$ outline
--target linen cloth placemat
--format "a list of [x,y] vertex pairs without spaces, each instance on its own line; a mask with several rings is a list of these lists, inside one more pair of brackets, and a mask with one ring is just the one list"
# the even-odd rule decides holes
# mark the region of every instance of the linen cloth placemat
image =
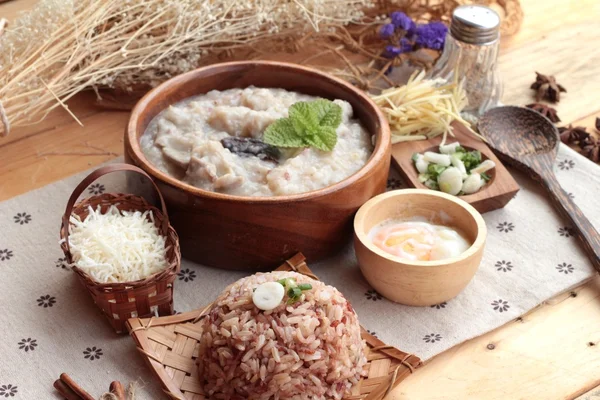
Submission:
[[[0,396],[18,399],[57,399],[51,384],[63,372],[67,372],[83,387],[96,396],[106,391],[112,379],[126,383],[137,380],[144,386],[138,393],[140,399],[162,399],[160,387],[138,353],[131,337],[115,335],[72,272],[67,267],[58,243],[60,220],[69,195],[87,172],[0,203],[0,269],[2,279],[0,326]],[[504,209],[483,214],[489,233],[483,260],[478,272],[465,291],[453,300],[430,307],[409,307],[390,302],[374,291],[362,277],[351,244],[340,255],[309,266],[322,280],[339,288],[352,303],[363,326],[384,341],[426,360],[457,344],[490,331],[530,310],[545,300],[582,283],[595,273],[571,230],[557,214],[540,187],[512,170],[522,190]],[[596,227],[600,229],[600,209],[596,205],[592,193],[600,193],[600,168],[565,146],[561,146],[555,168],[559,181]],[[183,260],[181,272],[175,286],[175,309],[180,312],[196,309],[210,302],[229,284],[248,273],[213,269]],[[127,188],[124,172],[106,176],[88,188],[87,195],[109,192],[142,192],[142,187]],[[393,170],[387,183],[390,190],[401,188],[403,184]]]

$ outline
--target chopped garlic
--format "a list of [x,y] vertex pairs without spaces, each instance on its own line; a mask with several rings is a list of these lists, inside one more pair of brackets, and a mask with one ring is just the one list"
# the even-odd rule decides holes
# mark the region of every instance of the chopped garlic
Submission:
[[95,210],[90,207],[88,216],[82,221],[77,217],[72,215],[70,219],[70,227],[69,244],[75,265],[100,283],[128,282],[142,279],[165,269],[168,265],[166,258],[166,241],[154,224],[153,212],[133,212],[121,211],[113,205],[103,215],[99,207]]

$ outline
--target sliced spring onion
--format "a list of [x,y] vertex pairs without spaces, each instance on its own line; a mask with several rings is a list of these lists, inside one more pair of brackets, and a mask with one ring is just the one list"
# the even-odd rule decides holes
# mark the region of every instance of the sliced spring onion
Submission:
[[463,183],[462,187],[462,191],[466,194],[471,194],[476,192],[480,190],[485,183],[485,182],[478,173],[471,173],[468,177]]
[[477,166],[472,169],[471,170],[472,173],[479,173],[477,174],[483,173],[495,167],[495,163],[491,160],[485,160]]
[[431,152],[425,152],[424,155],[424,160],[430,163],[433,163],[446,167],[450,166],[451,162],[450,157],[449,155],[442,154]]
[[438,178],[438,183],[440,190],[446,193],[453,195],[457,195],[461,191],[463,183],[462,177],[462,173],[455,167],[449,167],[440,174]]
[[460,146],[459,142],[455,142],[450,144],[440,146],[439,149],[440,153],[443,154],[452,154],[456,152],[457,151],[456,149]]
[[461,172],[463,179],[464,179],[468,176],[465,165],[462,161],[455,153],[450,156],[451,160],[451,164],[455,167]]
[[484,172],[496,166],[491,160],[482,161],[481,152],[477,150],[467,151],[458,141],[446,145],[442,142],[439,147],[441,153],[429,152],[422,154],[417,153],[413,154],[412,159],[418,172],[418,180],[430,189],[439,190],[454,195],[472,194],[481,189],[492,178]]
[[265,282],[260,285],[253,290],[252,300],[256,307],[262,310],[266,311],[271,310],[277,307],[281,302],[284,296],[284,287],[276,282]]
[[426,173],[428,169],[429,163],[425,160],[423,155],[419,154],[418,153],[417,159],[415,162],[415,166],[417,170],[421,173]]
[[437,181],[430,179],[423,184],[430,189],[435,190],[439,190],[439,186],[437,182]]

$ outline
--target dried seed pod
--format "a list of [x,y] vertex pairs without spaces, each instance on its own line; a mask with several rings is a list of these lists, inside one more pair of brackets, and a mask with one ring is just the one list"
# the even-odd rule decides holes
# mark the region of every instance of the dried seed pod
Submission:
[[223,147],[236,154],[243,156],[254,156],[262,160],[272,161],[277,163],[280,156],[280,153],[277,147],[268,144],[254,138],[236,137],[227,137],[221,140]]

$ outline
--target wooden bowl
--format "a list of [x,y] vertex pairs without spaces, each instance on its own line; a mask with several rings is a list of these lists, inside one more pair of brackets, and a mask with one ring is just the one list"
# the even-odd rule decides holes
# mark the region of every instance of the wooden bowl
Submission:
[[[355,250],[361,270],[366,279],[375,290],[390,300],[407,305],[428,306],[441,303],[458,295],[467,285],[475,275],[482,258],[487,232],[485,223],[481,215],[471,206],[461,199],[441,192],[425,189],[404,189],[390,192],[377,196],[366,203],[359,209],[354,221],[354,238]],[[411,219],[415,217],[425,217],[433,223],[459,229],[473,245],[458,257],[434,261],[408,261],[385,252],[371,242],[367,235],[374,226],[389,218]]]
[[[249,61],[217,64],[195,70],[175,77],[155,88],[139,101],[132,112],[125,136],[125,160],[140,167],[155,179],[167,203],[171,222],[179,235],[183,256],[203,264],[228,269],[263,269],[275,267],[282,261],[299,251],[303,252],[311,262],[334,254],[350,239],[352,218],[357,209],[369,199],[385,190],[390,161],[390,130],[384,115],[365,93],[345,82],[322,72],[297,65],[277,62]],[[167,175],[155,167],[146,159],[139,146],[139,139],[152,119],[168,106],[189,97],[210,91],[251,86],[275,87],[331,99],[342,99],[348,101],[365,127],[375,138],[374,150],[366,165],[353,175],[338,183],[319,190],[294,195],[271,197],[251,197],[235,196],[207,191],[194,187]]]

